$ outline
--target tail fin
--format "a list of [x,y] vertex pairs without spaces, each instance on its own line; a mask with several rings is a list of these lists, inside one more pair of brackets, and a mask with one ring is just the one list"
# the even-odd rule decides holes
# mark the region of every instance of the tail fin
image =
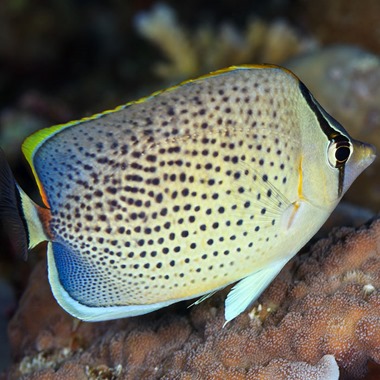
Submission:
[[49,210],[42,208],[33,202],[17,184],[14,178],[10,168],[5,158],[4,152],[0,149],[0,217],[5,229],[9,234],[16,249],[26,260],[28,251],[42,241],[49,240],[45,231],[44,223],[50,215]]

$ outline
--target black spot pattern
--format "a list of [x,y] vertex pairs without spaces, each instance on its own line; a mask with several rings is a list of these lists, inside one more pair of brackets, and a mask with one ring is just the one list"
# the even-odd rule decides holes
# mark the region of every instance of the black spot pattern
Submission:
[[146,100],[64,129],[45,142],[36,153],[34,163],[48,198],[52,213],[51,228],[56,239],[80,254],[87,263],[88,281],[82,279],[72,296],[87,305],[104,306],[154,303],[170,298],[183,298],[209,291],[242,278],[266,262],[268,253],[277,252],[282,244],[278,240],[279,218],[287,204],[285,199],[293,199],[298,187],[299,128],[296,113],[299,98],[298,83],[292,76],[279,69],[247,70],[234,71],[184,85]]

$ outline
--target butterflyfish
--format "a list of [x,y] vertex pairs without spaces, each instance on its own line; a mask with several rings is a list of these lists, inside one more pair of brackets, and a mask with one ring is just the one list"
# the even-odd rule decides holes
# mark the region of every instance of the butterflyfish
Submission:
[[200,298],[198,302],[237,281],[225,300],[225,321],[231,321],[255,301],[285,265],[312,237],[326,220],[357,176],[376,158],[374,146],[354,140],[342,126],[322,108],[302,82],[288,70],[274,65],[245,65],[223,69],[94,116],[40,130],[26,139],[22,149],[35,177],[44,206],[35,204],[16,183],[6,163],[2,157],[0,208],[7,224],[17,231],[19,249],[26,256],[28,250],[46,240],[48,275],[53,295],[62,308],[75,317],[87,321],[100,321],[142,315],[183,300]]

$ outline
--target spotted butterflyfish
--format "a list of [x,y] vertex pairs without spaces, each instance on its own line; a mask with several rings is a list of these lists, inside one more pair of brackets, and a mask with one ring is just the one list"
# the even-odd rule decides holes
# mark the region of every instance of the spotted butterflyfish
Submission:
[[40,130],[26,139],[22,149],[35,177],[44,207],[33,202],[15,181],[6,162],[2,159],[0,208],[6,223],[17,233],[18,245],[23,254],[41,242],[46,240],[48,276],[53,295],[62,308],[75,317],[87,321],[100,321],[142,315],[183,300],[199,298],[198,302],[231,284],[236,283],[225,300],[225,321],[231,321],[254,302],[286,264],[312,237],[326,220],[354,180],[375,158],[375,147],[352,139],[346,130],[322,108],[302,82],[288,70],[274,65],[243,65],[220,70],[94,116]]

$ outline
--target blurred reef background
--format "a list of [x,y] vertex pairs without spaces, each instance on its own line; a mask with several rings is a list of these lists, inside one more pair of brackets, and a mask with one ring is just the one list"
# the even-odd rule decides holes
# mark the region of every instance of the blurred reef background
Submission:
[[[272,63],[284,65],[295,72],[327,111],[343,124],[352,136],[380,147],[380,2],[376,0],[271,0],[171,1],[159,2],[151,0],[1,0],[0,5],[0,143],[20,185],[39,204],[39,195],[20,150],[23,139],[38,129],[91,115],[138,98],[181,81],[223,67],[244,63]],[[342,203],[310,245],[287,266],[251,312],[240,317],[228,328],[221,330],[224,296],[223,292],[189,311],[184,303],[140,318],[96,324],[77,323],[54,303],[47,283],[44,246],[33,251],[26,263],[14,250],[13,243],[1,228],[0,281],[0,373],[0,379],[138,379],[253,378],[285,378],[334,379],[339,368],[341,378],[380,378],[380,222],[360,226],[378,214],[380,207],[380,162],[378,158],[348,192]],[[254,345],[267,348],[265,355],[256,351]],[[312,317],[319,315],[320,324]]]

